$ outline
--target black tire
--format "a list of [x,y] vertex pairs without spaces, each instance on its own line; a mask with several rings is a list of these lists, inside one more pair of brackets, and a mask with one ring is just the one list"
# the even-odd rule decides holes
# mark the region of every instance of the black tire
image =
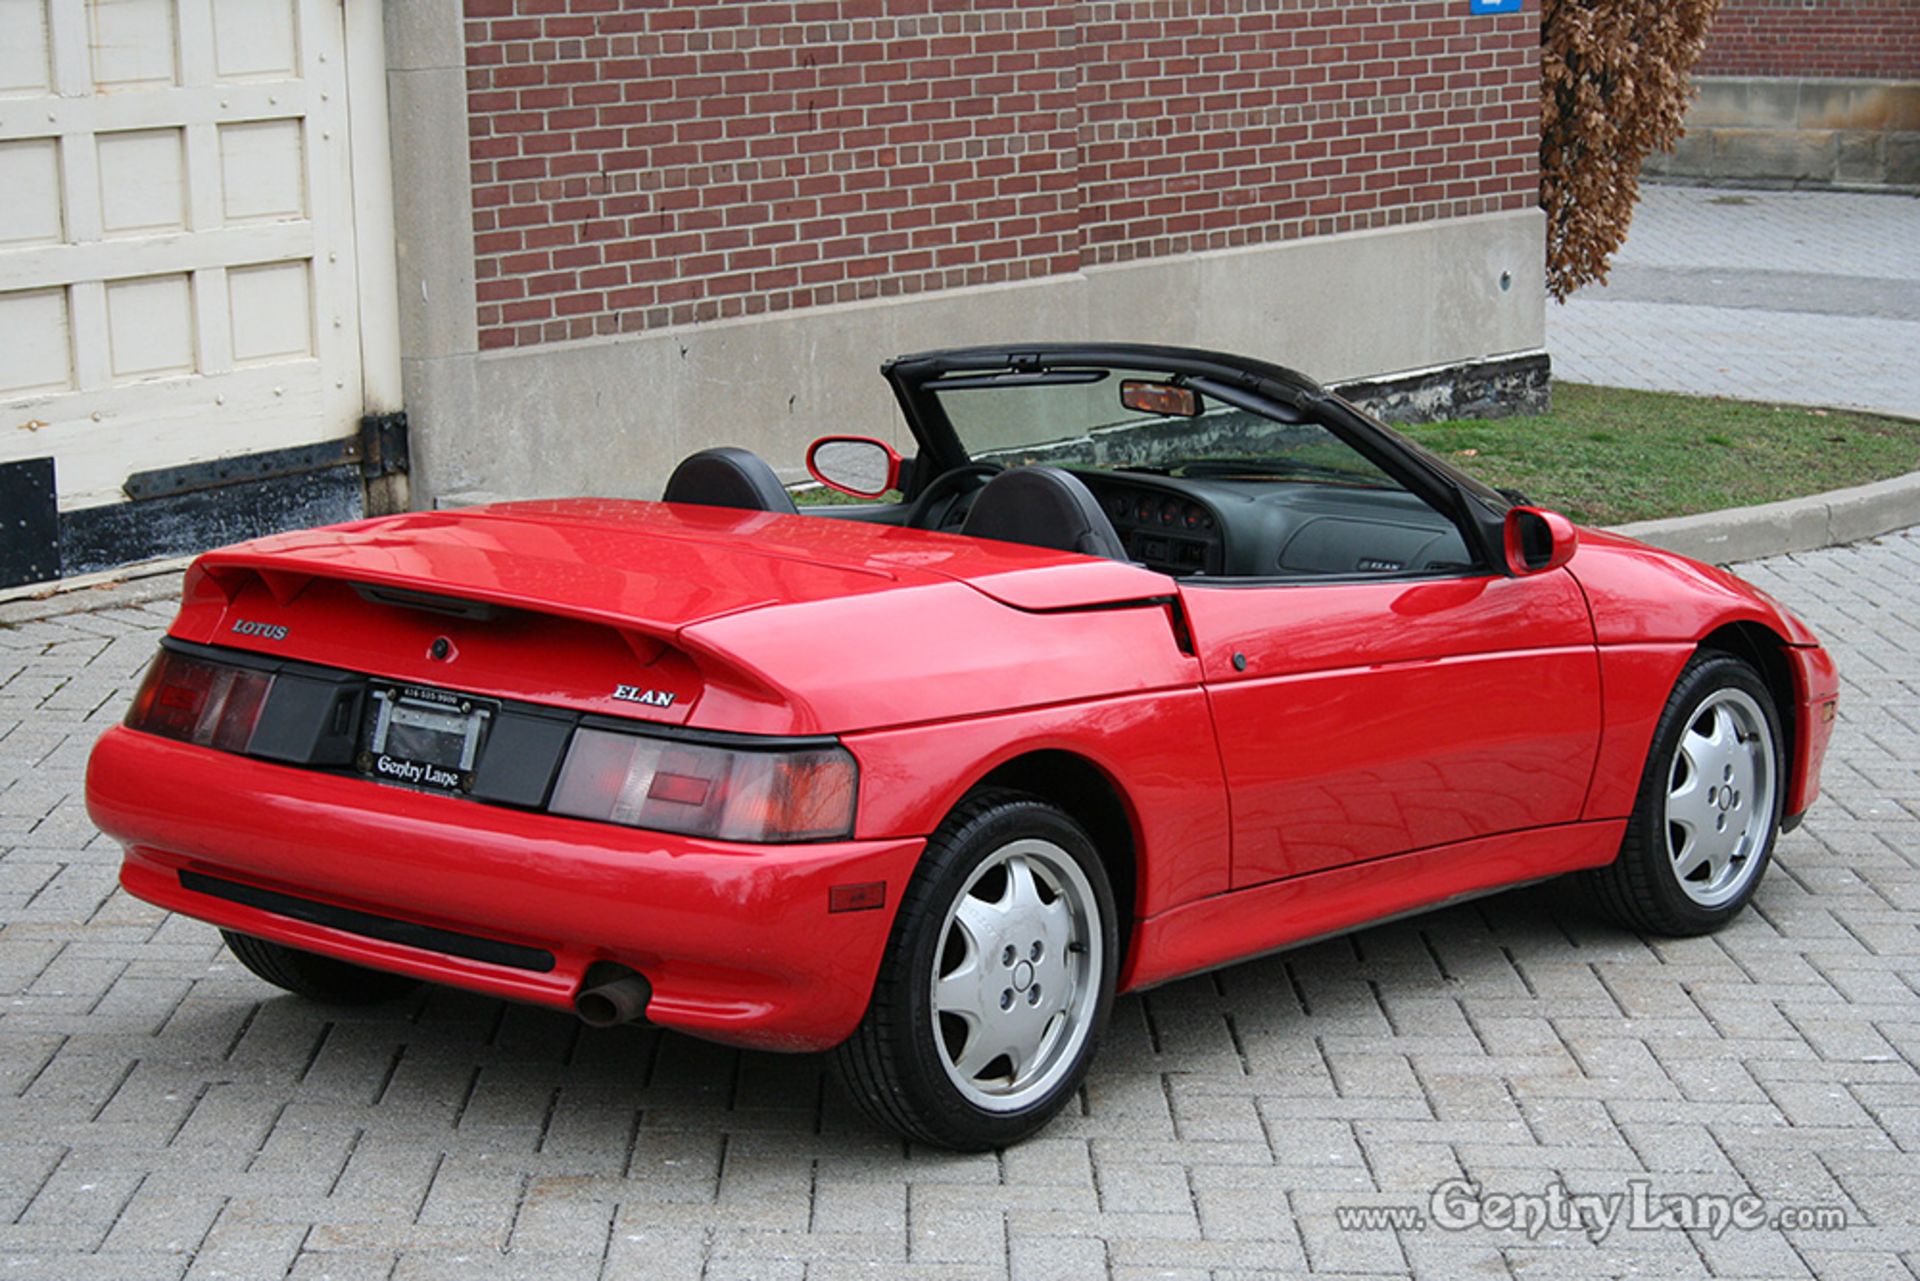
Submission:
[[364,967],[229,930],[220,931],[229,951],[254,975],[282,989],[316,1001],[334,1004],[374,1004],[403,995],[420,986],[419,980]]
[[[1685,666],[1658,721],[1620,854],[1613,863],[1585,874],[1603,911],[1618,923],[1648,934],[1690,936],[1719,930],[1749,902],[1764,873],[1779,832],[1787,766],[1777,707],[1764,682],[1747,661],[1723,651],[1701,650]],[[1710,851],[1733,847],[1721,869],[1705,861],[1684,874],[1682,868]],[[1736,734],[1724,752],[1699,730],[1704,725]],[[1694,755],[1713,767],[1695,776]]]
[[[854,1034],[833,1053],[836,1072],[853,1101],[874,1121],[913,1139],[965,1152],[1012,1144],[1042,1128],[1077,1092],[1110,1013],[1119,959],[1114,901],[1105,869],[1085,829],[1058,808],[1023,793],[987,789],[966,798],[936,831],[902,899],[867,1012]],[[935,982],[946,975],[948,995],[936,997]]]

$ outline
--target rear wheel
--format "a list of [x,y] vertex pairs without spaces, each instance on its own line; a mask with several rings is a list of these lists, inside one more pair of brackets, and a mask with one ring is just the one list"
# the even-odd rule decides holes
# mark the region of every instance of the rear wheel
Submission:
[[252,973],[271,984],[312,1000],[335,1004],[372,1004],[400,996],[419,986],[419,980],[367,968],[233,931],[220,931],[229,951]]
[[1656,727],[1651,751],[1620,855],[1614,863],[1591,874],[1602,905],[1617,921],[1647,933],[1699,935],[1722,927],[1750,901],[1772,852],[1784,799],[1782,738],[1773,698],[1755,670],[1742,659],[1719,651],[1702,651],[1684,669]]
[[1038,798],[993,790],[965,800],[937,831],[903,899],[867,1014],[853,1036],[835,1052],[836,1068],[852,1099],[872,1118],[910,1137],[962,1150],[979,1150],[1014,1142],[1042,1128],[1078,1090],[1109,1012],[1115,982],[1117,922],[1107,875],[1088,835],[1072,818]]

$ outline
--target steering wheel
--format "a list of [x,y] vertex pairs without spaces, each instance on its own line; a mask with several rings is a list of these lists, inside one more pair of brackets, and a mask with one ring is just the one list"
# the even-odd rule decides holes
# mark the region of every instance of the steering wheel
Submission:
[[1003,465],[991,462],[973,462],[950,469],[935,476],[914,500],[903,521],[906,527],[937,530],[959,528],[971,506],[970,496],[980,488],[993,476],[1004,470]]

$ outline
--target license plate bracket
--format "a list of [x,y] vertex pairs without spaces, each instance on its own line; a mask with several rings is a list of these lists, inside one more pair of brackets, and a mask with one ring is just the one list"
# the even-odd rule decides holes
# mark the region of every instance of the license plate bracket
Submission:
[[377,684],[372,686],[357,764],[361,772],[380,780],[441,792],[470,792],[478,757],[499,704],[432,687],[397,684]]

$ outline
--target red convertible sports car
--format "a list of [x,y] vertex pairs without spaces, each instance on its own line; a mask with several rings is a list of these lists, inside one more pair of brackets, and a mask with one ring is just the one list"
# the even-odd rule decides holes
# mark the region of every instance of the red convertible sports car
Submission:
[[1800,620],[1728,573],[1569,521],[1469,478],[1296,373],[1255,360],[1162,346],[1034,345],[944,351],[892,360],[884,369],[918,448],[910,461],[875,439],[827,436],[808,452],[816,479],[869,502],[797,506],[766,463],[742,449],[708,449],[678,466],[661,501],[545,500],[391,517],[261,540],[201,556],[187,575],[181,609],[125,720],[96,745],[86,785],[91,816],[125,846],[124,887],[148,901],[217,924],[238,960],[269,982],[322,1001],[374,1001],[425,980],[764,1049],[832,1051],[851,1096],[877,1120],[917,1139],[968,1149],[1011,1142],[1041,1127],[1079,1088],[1115,995],[1473,894],[1576,871],[1614,918],[1643,931],[1689,935],[1721,926],[1751,898],[1777,836],[1813,802],[1838,690],[1832,661]]

